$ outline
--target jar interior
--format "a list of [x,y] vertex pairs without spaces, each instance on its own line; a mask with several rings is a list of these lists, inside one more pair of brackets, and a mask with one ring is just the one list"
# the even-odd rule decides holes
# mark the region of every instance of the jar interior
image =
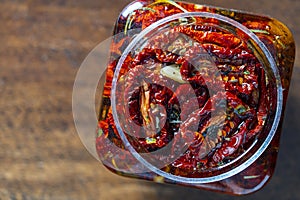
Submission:
[[123,53],[117,65],[112,83],[111,102],[114,121],[116,125],[115,129],[123,143],[123,147],[129,151],[137,161],[150,170],[166,178],[181,182],[188,182],[205,183],[223,179],[231,176],[243,170],[256,160],[267,147],[275,133],[281,113],[282,100],[281,85],[274,59],[258,38],[246,28],[231,19],[215,14],[197,12],[199,13],[181,13],[163,19],[151,25],[136,36]]

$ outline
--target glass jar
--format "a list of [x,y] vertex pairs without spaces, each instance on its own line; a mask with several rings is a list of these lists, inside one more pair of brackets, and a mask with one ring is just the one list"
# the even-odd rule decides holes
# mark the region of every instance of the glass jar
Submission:
[[99,124],[96,141],[96,147],[99,157],[105,166],[112,171],[121,175],[154,181],[184,185],[237,195],[247,194],[258,190],[263,187],[273,174],[277,157],[283,114],[288,92],[294,59],[295,47],[291,33],[283,24],[272,18],[234,10],[166,0],[156,1],[134,1],[121,12],[116,24],[111,49],[110,61],[108,65],[99,114]]

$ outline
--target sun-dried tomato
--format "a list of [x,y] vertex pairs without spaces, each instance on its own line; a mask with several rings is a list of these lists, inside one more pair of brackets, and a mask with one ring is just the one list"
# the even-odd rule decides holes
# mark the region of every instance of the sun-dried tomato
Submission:
[[[216,171],[242,156],[260,135],[268,120],[268,114],[275,111],[276,94],[272,93],[272,86],[268,85],[268,75],[261,61],[248,42],[249,37],[239,30],[226,30],[218,26],[220,22],[215,19],[207,19],[194,17],[190,20],[184,19],[178,24],[174,24],[167,33],[159,34],[152,37],[143,48],[129,54],[123,63],[119,75],[119,85],[116,92],[117,97],[117,109],[123,122],[121,126],[131,145],[139,153],[156,152],[175,140],[173,151],[177,149],[178,134],[183,141],[192,138],[192,142],[180,156],[162,169],[174,175],[191,178],[212,177]],[[113,58],[108,66],[104,88],[102,108],[100,113],[99,126],[103,133],[97,138],[97,152],[105,152],[110,144],[103,141],[102,134],[117,146],[126,150],[117,130],[110,107],[110,98],[113,76],[119,58],[131,39],[129,31],[135,28],[144,29],[155,22],[173,14],[185,12],[202,11],[223,14],[234,19],[235,13],[217,8],[213,8],[180,2],[166,1],[140,1],[144,6],[124,16],[120,17],[114,33],[124,31],[125,37],[121,39],[115,38],[111,48]],[[238,13],[236,18],[260,38],[275,56],[283,44],[278,40],[275,48],[274,43],[276,36],[272,36],[269,20],[265,18],[258,20],[247,14],[245,18]],[[248,170],[245,176],[258,182],[264,177],[253,176]],[[130,163],[135,162],[133,158],[124,152],[124,159]],[[278,62],[285,58],[279,58]],[[279,69],[282,76],[283,71]]]

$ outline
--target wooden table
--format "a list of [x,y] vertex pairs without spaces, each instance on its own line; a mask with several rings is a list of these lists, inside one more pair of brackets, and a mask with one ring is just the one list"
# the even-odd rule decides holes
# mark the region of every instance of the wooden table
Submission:
[[[49,1],[45,0],[28,0],[20,1],[1,0],[0,5],[0,179],[0,199],[33,199],[42,200],[46,199],[61,200],[69,199],[88,200],[98,199],[105,200],[129,199],[133,200],[148,199],[152,200],[161,199],[235,199],[230,196],[204,191],[175,186],[157,184],[120,177],[109,172],[87,152],[81,143],[77,134],[73,123],[71,101],[73,82],[79,66],[90,50],[103,40],[110,36],[114,22],[119,12],[130,1],[126,0],[112,0],[108,1],[96,0],[79,1],[73,0],[68,1],[58,0]],[[300,101],[300,54],[297,53],[291,88],[286,113],[277,168],[271,182],[262,190],[252,196],[247,196],[240,199],[300,199],[300,173],[299,169],[300,161],[300,125],[299,121]],[[268,14],[282,21],[290,27],[294,34],[298,47],[300,43],[300,31],[299,24],[300,2],[293,0],[266,0],[246,1],[230,0],[224,1],[208,0],[203,3]]]

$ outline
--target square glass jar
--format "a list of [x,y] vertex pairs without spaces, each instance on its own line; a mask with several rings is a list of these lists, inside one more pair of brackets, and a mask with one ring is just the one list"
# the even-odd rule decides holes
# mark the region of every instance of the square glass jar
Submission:
[[154,181],[176,184],[205,189],[237,195],[252,193],[262,188],[273,174],[277,157],[283,117],[292,71],[295,54],[295,46],[291,33],[285,25],[273,18],[235,10],[168,0],[146,1],[139,0],[131,3],[120,13],[115,26],[114,33],[101,103],[96,143],[97,152],[104,165],[113,172],[121,175]]

